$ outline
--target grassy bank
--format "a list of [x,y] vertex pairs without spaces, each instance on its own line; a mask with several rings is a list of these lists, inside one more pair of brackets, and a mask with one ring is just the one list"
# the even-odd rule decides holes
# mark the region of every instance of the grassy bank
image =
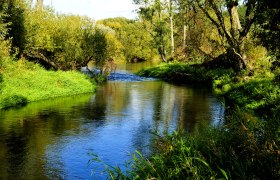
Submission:
[[213,81],[220,78],[221,77],[226,78],[230,78],[230,77],[235,75],[234,71],[230,70],[221,70],[219,69],[209,70],[203,67],[193,64],[195,65],[176,63],[170,63],[168,64],[161,64],[155,67],[147,68],[140,71],[137,74],[141,76],[145,76],[158,78],[175,83],[202,83],[210,86],[211,87]]
[[94,91],[95,87],[86,76],[78,72],[72,71],[62,72],[64,71],[47,71],[38,65],[27,61],[23,60],[14,61],[10,59],[6,59],[2,61],[1,75],[3,79],[1,84],[0,105],[0,109],[26,104],[26,103],[36,101],[53,98],[61,96],[68,96],[85,93],[89,93]]
[[179,179],[183,178],[188,179],[280,179],[280,118],[279,114],[280,108],[280,86],[276,75],[266,70],[260,70],[249,76],[247,72],[236,74],[230,70],[209,69],[195,65],[177,64],[173,63],[171,64],[163,64],[159,66],[142,70],[137,74],[141,75],[160,78],[168,81],[180,83],[198,83],[209,86],[218,95],[226,98],[226,104],[235,109],[227,109],[224,123],[218,126],[212,127],[207,126],[203,127],[197,132],[190,134],[176,132],[162,136],[155,136],[154,153],[148,158],[144,157],[138,152],[133,155],[130,165],[131,169],[123,173],[119,168],[108,167],[106,170],[110,175],[112,179]]

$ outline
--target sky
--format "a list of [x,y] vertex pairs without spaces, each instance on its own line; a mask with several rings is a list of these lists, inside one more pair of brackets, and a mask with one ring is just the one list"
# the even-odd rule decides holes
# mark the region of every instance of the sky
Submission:
[[135,13],[136,6],[134,5],[133,4],[132,0],[44,0],[44,5],[50,6],[54,8],[58,13],[68,13],[88,16],[96,20],[113,17],[125,17],[130,19],[134,19],[136,16],[136,11]]

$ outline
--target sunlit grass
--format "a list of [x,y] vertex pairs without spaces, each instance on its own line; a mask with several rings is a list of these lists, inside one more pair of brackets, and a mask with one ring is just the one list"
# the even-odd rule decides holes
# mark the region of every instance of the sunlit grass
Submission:
[[48,99],[61,96],[67,96],[85,93],[92,92],[94,91],[95,87],[86,76],[78,72],[74,71],[69,71],[65,72],[61,71],[47,71],[42,68],[38,65],[24,60],[14,61],[6,59],[3,64],[2,72],[3,78],[1,95],[0,96],[0,108],[5,108],[14,106],[18,104],[25,104],[29,102],[41,100]]

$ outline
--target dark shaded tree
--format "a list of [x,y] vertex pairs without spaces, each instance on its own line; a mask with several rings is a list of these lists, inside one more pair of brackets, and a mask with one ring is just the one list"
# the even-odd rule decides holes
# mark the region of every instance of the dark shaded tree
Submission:
[[6,14],[3,18],[3,23],[7,23],[7,33],[5,37],[6,40],[11,39],[12,50],[11,53],[18,53],[18,55],[22,54],[23,51],[25,46],[25,28],[24,24],[25,18],[24,20],[24,15],[25,7],[24,9],[25,4],[23,1],[9,0],[0,0],[0,13]]
[[279,42],[280,36],[280,1],[276,0],[259,0],[259,5],[256,24],[256,34],[258,38],[260,38],[261,42],[260,43],[269,50],[271,54],[275,56],[277,60],[275,64],[279,64],[277,65],[280,66],[280,40]]

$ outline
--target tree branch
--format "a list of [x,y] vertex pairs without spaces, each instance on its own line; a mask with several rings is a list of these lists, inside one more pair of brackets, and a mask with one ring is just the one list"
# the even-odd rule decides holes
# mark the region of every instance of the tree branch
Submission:
[[234,44],[234,42],[233,42],[231,37],[229,33],[227,32],[226,27],[224,21],[224,17],[223,19],[222,13],[218,8],[216,4],[214,4],[213,0],[209,0],[210,4],[216,15],[223,31],[225,36],[227,39],[230,45],[233,46]]
[[215,25],[218,30],[219,34],[223,36],[222,30],[220,25],[209,13],[205,8],[202,8],[204,7],[200,4],[198,3],[200,2],[196,1],[198,5],[198,6],[204,13],[211,22]]
[[243,29],[240,33],[240,38],[238,39],[243,39],[248,33],[250,29],[252,24],[253,24],[256,19],[256,14],[254,13],[254,9],[255,10],[257,5],[257,1],[255,0],[248,0],[246,4],[247,10],[246,8],[245,21],[245,25]]

